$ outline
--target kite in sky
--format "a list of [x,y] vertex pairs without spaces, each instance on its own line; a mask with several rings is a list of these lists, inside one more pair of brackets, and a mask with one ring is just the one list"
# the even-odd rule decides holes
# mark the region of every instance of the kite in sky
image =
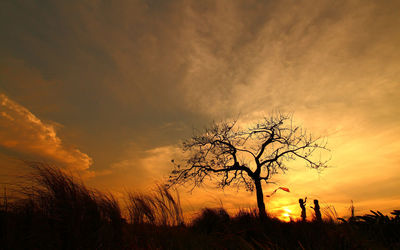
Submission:
[[276,189],[269,195],[266,195],[266,197],[270,197],[274,194],[280,189],[287,192],[291,192],[290,191],[288,188],[284,187],[280,187]]

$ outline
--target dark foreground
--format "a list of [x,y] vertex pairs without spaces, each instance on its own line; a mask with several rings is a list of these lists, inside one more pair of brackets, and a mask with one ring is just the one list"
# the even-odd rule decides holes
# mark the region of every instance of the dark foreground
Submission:
[[373,211],[368,215],[338,221],[332,220],[320,223],[312,222],[297,222],[285,223],[273,218],[260,220],[253,211],[242,211],[232,218],[222,209],[204,209],[200,215],[189,224],[184,223],[179,203],[166,188],[160,187],[154,195],[130,194],[126,205],[126,210],[122,211],[117,201],[110,195],[91,190],[57,169],[39,164],[33,164],[34,174],[28,179],[32,182],[27,185],[18,187],[13,195],[4,195],[0,212],[0,249],[7,249],[400,249],[400,210],[395,210],[390,217]]

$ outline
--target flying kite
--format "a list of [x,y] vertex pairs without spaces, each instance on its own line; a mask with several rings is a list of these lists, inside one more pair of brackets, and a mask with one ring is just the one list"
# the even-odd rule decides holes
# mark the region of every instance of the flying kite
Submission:
[[290,191],[288,188],[284,187],[280,187],[276,189],[269,195],[266,195],[266,197],[270,197],[274,194],[280,189],[287,192],[291,192]]

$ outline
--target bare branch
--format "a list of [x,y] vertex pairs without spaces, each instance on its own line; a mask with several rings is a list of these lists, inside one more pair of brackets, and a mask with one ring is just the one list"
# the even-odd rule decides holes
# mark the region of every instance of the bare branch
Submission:
[[314,137],[304,129],[294,124],[291,115],[280,114],[263,119],[250,128],[238,128],[236,121],[214,124],[198,134],[183,142],[182,146],[185,156],[179,165],[174,162],[175,167],[169,179],[170,185],[183,184],[191,180],[194,186],[199,186],[206,180],[217,180],[217,185],[222,188],[232,185],[244,185],[247,190],[252,191],[256,186],[257,192],[257,201],[262,203],[262,188],[260,181],[272,184],[271,179],[275,174],[284,173],[288,170],[286,163],[292,160],[301,159],[305,161],[306,166],[319,170],[325,168],[327,161],[313,160],[312,156],[319,150],[328,150],[326,142],[322,139]]

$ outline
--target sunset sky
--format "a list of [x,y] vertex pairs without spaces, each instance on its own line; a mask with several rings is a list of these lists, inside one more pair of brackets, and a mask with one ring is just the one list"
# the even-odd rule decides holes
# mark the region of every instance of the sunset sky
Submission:
[[[266,200],[267,211],[279,215],[291,211],[294,217],[298,216],[298,198],[319,199],[322,207],[331,205],[343,216],[349,215],[349,207],[352,199],[359,215],[373,209],[387,213],[400,207],[400,1],[260,1],[163,1],[159,0],[115,1],[50,1],[2,0],[0,6],[0,180],[3,186],[25,170],[21,159],[42,161],[79,173],[89,186],[114,193],[121,198],[126,190],[147,190],[163,180],[172,168],[171,159],[179,158],[181,141],[191,136],[194,129],[201,129],[214,121],[238,119],[244,123],[254,121],[276,110],[293,113],[295,121],[313,133],[327,138],[331,152],[330,167],[320,173],[307,168],[299,161],[284,175],[276,176],[277,185],[264,185],[265,195],[280,186],[288,187],[292,192],[278,192]],[[255,194],[235,189],[220,190],[207,186],[189,193],[180,187],[181,200],[187,212],[206,206],[213,207],[222,205],[229,210],[256,206]]]

